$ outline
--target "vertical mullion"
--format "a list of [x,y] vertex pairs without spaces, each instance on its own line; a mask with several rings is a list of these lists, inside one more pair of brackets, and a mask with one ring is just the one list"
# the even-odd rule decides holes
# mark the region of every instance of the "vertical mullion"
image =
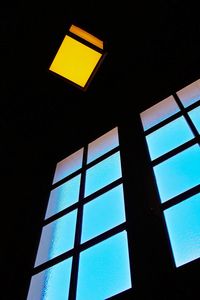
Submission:
[[84,198],[85,184],[86,171],[87,155],[88,148],[86,145],[84,148],[83,155],[82,170],[81,174],[80,189],[79,195],[78,210],[77,215],[76,230],[75,234],[74,251],[75,249],[74,254],[72,262],[71,277],[70,281],[69,298],[71,300],[75,300],[76,298],[77,282],[78,276],[79,260],[80,254],[79,252],[81,240],[82,223],[83,215],[83,205],[81,200]]
[[189,115],[188,114],[187,110],[186,109],[183,105],[177,94],[175,94],[173,95],[182,113],[182,114],[185,118],[191,130],[195,137],[198,137],[199,135],[199,134]]

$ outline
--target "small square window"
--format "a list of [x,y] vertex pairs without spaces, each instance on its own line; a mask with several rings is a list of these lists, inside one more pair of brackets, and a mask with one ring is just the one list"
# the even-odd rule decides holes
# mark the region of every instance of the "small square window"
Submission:
[[77,202],[79,198],[80,182],[81,175],[79,175],[75,177],[56,188],[51,191],[47,209],[45,219],[46,217],[46,219],[59,212]]
[[74,246],[75,230],[76,224],[77,210],[75,210],[65,215],[43,227],[40,242],[36,259],[35,266],[39,265],[65,252],[73,248]]
[[83,148],[82,148],[64,159],[61,161],[57,163],[53,181],[53,184],[59,181],[69,175],[78,170],[82,167],[83,152]]
[[152,160],[155,159],[169,151],[175,148],[188,141],[194,137],[191,130],[186,121],[184,117],[180,117],[155,131],[152,133],[146,136],[148,146],[150,154]]
[[99,300],[106,299],[121,292],[131,288],[131,282],[129,262],[129,258],[127,237],[127,233],[124,231],[109,238],[82,252],[80,256],[80,261],[78,277],[77,296],[77,300],[81,300],[92,299]]
[[83,219],[82,236],[81,241],[84,242],[122,223],[125,221],[125,210],[124,205],[123,186],[119,185],[113,189],[103,194],[95,199],[84,205],[83,215]]
[[145,131],[150,128],[168,118],[176,113],[180,110],[176,102],[175,101],[173,96],[169,96],[169,97],[159,102],[153,106],[149,108],[140,114],[141,119],[142,121],[143,127]]
[[121,153],[117,152],[90,168],[86,171],[86,177],[85,192],[85,196],[87,196],[95,192],[100,189],[116,180],[121,177],[121,167],[120,154]]
[[197,144],[183,151],[154,167],[154,171],[161,200],[162,203],[172,198],[193,187],[200,184],[200,148],[198,144]]
[[177,92],[177,94],[181,101],[185,108],[196,102],[199,100],[200,100],[200,79],[196,81],[185,87]]
[[164,213],[170,240],[175,261],[177,267],[178,267],[194,260],[200,257],[200,198],[200,194],[197,194],[186,200],[165,210]]
[[28,295],[27,300],[40,300],[38,299],[47,300],[56,300],[54,299],[64,300],[68,299],[70,279],[71,272],[72,258],[63,261],[37,274],[32,277],[31,281]]

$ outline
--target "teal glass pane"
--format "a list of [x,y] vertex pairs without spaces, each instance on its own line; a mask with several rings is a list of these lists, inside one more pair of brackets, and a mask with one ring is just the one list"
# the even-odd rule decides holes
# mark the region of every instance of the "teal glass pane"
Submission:
[[186,142],[194,137],[184,117],[180,117],[157,130],[150,134],[146,136],[146,138],[149,150],[150,156],[152,160],[157,158],[162,155],[175,148]]
[[109,157],[90,168],[86,171],[86,177],[85,192],[85,196],[87,196],[102,188],[107,185],[121,177],[121,168],[120,153],[118,152]]
[[170,96],[168,97],[149,108],[140,114],[141,119],[144,130],[146,130],[150,128],[168,118],[176,113],[180,110],[176,102],[175,101],[173,96]]
[[81,241],[84,242],[112,228],[124,222],[125,220],[125,214],[124,201],[123,188],[122,184],[107,192],[95,199],[84,205],[83,218],[82,236]]
[[131,281],[129,261],[129,257],[127,239],[127,233],[124,231],[109,238],[98,244],[94,246],[89,248],[81,253],[80,257],[80,261],[78,277],[77,296],[77,300],[89,300],[93,299],[98,300],[103,300],[108,298],[130,288],[131,288]]
[[198,80],[178,91],[177,94],[181,101],[184,107],[187,107],[196,102],[199,100],[200,100],[200,80]]
[[118,129],[116,128],[114,128],[94,141],[88,145],[88,154],[87,161],[88,163],[101,156],[119,145],[118,134]]
[[200,148],[198,144],[197,144],[189,148],[170,158],[165,161],[154,167],[154,171],[156,179],[161,201],[162,203],[199,184],[200,182]]
[[171,244],[172,250],[174,257],[176,266],[178,267],[196,259],[200,257],[200,194],[198,194],[164,211],[164,214]]
[[192,110],[188,113],[194,124],[200,135],[200,106]]
[[79,175],[75,177],[56,188],[51,191],[47,209],[45,219],[46,219],[59,212],[77,202],[79,198],[80,180],[81,176]]
[[27,300],[54,300],[58,299],[60,300],[64,300],[68,299],[70,279],[71,272],[72,258],[63,261],[37,274],[32,277],[28,294]]
[[83,152],[83,148],[82,148],[64,159],[58,163],[57,163],[55,172],[53,180],[53,184],[59,181],[69,175],[78,170],[82,167]]
[[73,248],[74,246],[75,229],[76,225],[77,210],[75,210],[54,221],[43,227],[40,242],[36,259],[35,266],[36,266],[49,260]]

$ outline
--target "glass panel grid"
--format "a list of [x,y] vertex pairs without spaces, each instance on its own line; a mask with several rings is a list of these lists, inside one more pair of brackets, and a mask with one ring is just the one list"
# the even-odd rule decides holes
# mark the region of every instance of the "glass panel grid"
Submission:
[[100,189],[116,180],[122,176],[121,172],[121,168],[120,153],[118,152],[112,155],[88,169],[87,168],[86,174],[85,193],[85,197],[95,192]]
[[82,236],[81,241],[84,242],[124,222],[125,222],[125,210],[124,203],[123,188],[122,184],[115,188],[103,194],[97,198],[84,205],[83,216]]
[[148,135],[146,137],[147,142],[151,159],[155,159],[173,149],[188,141],[194,137],[191,130],[186,121],[184,117],[183,116],[178,118]]

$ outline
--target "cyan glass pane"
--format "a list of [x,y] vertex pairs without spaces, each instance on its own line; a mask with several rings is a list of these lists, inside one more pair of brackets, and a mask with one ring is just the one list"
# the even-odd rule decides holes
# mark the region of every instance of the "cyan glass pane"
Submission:
[[199,133],[200,135],[200,106],[194,109],[189,112],[189,115],[193,122]]
[[72,258],[63,261],[37,274],[32,277],[31,281],[28,295],[27,300],[56,300],[54,299],[64,300],[68,299],[70,279],[71,272]]
[[178,267],[196,259],[200,257],[200,194],[198,194],[164,211],[164,214],[171,244],[172,250],[174,257],[176,266]]
[[106,159],[97,164],[90,168],[86,171],[86,177],[85,192],[85,196],[87,196],[102,188],[107,185],[121,177],[121,169],[120,154],[121,153],[117,152]]
[[103,300],[108,298],[130,288],[131,288],[131,281],[129,261],[129,257],[127,239],[127,234],[125,231],[111,237],[96,245],[88,249],[81,253],[80,257],[80,261],[78,277],[77,296],[77,300],[88,300],[92,299],[99,300]]
[[186,142],[194,137],[184,117],[180,117],[157,130],[150,134],[146,136],[148,146],[149,150],[150,156],[152,160],[177,147]]
[[200,100],[200,79],[196,81],[185,87],[177,92],[177,94],[181,101],[184,107],[187,107],[196,102],[199,100]]
[[39,265],[71,249],[74,247],[75,227],[76,226],[77,210],[71,212],[50,223],[43,228],[37,255],[36,259],[35,266]]
[[88,163],[101,156],[119,145],[118,134],[118,130],[119,129],[115,128],[113,129],[97,139],[88,145],[88,154],[87,161]]
[[154,167],[154,171],[161,200],[162,203],[179,194],[199,184],[200,182],[200,148],[198,144],[197,144],[185,150]]
[[176,113],[180,110],[178,106],[173,97],[174,96],[170,96],[165,99],[159,102],[153,106],[149,108],[140,114],[144,130],[146,130],[150,128],[173,115]]
[[95,199],[84,205],[83,218],[82,236],[81,241],[84,242],[112,228],[120,224],[125,221],[125,214],[124,201],[123,188],[122,184],[107,192]]
[[68,181],[56,188],[51,191],[47,209],[45,219],[46,219],[55,214],[70,206],[78,201],[79,197],[80,181],[81,175],[79,175]]
[[84,148],[82,148],[71,155],[64,159],[58,163],[57,164],[54,176],[53,183],[53,184],[59,181],[69,175],[78,170],[82,167],[83,149]]

